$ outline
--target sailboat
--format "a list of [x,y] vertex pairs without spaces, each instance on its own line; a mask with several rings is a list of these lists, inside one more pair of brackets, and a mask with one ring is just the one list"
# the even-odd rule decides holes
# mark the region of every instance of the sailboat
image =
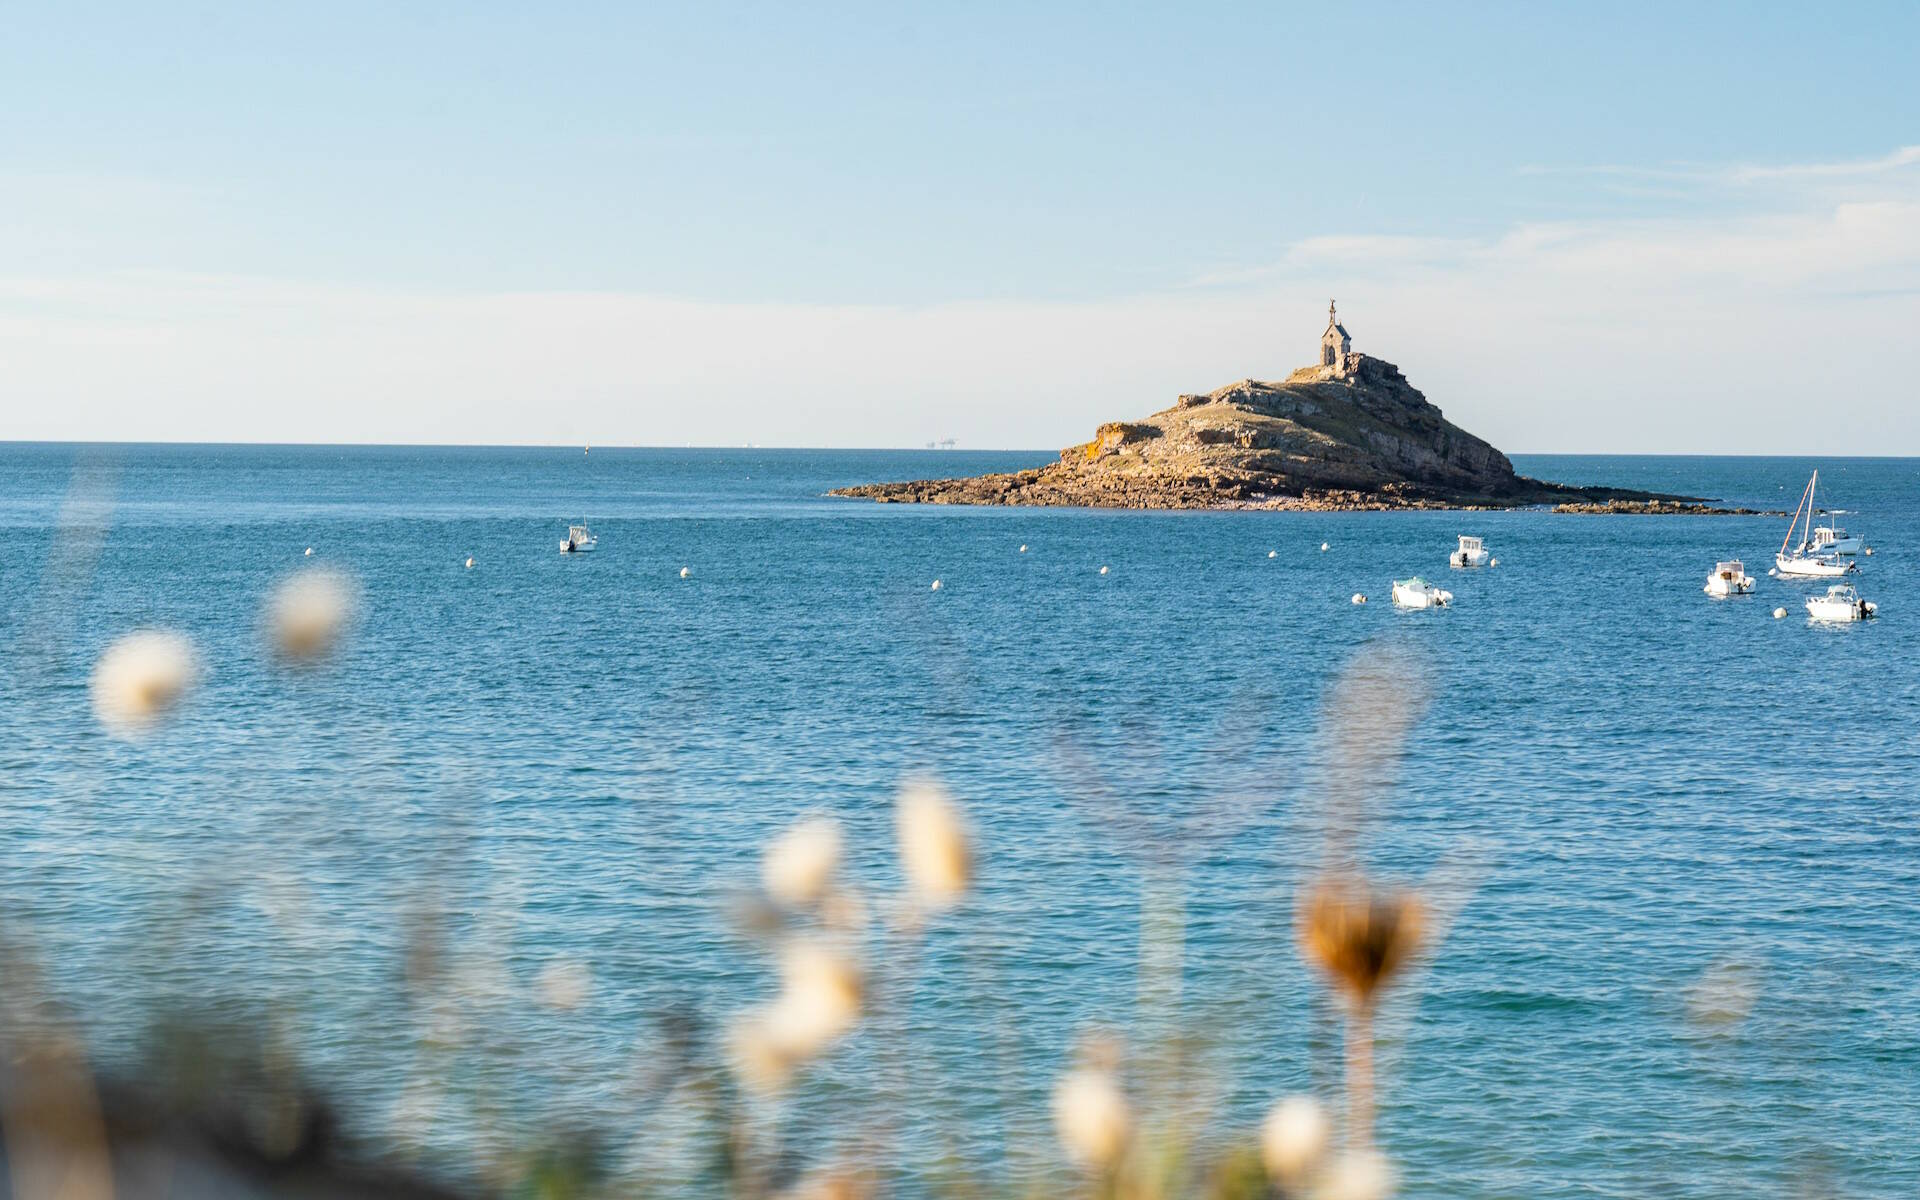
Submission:
[[[1854,562],[1832,553],[1809,553],[1815,513],[1814,499],[1818,476],[1816,469],[1802,496],[1776,558],[1776,573],[1781,576],[1820,577],[1838,577],[1854,572],[1857,568]],[[1803,511],[1805,515],[1805,526],[1800,543],[1789,553],[1789,547],[1796,528],[1800,527]]]

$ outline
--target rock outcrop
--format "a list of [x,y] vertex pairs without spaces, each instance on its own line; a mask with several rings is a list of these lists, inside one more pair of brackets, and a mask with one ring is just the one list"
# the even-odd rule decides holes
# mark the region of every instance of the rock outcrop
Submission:
[[1318,367],[1299,370],[1282,383],[1243,380],[1206,394],[1180,395],[1173,407],[1139,421],[1103,423],[1090,441],[1064,449],[1058,462],[1024,471],[967,478],[872,484],[840,489],[831,494],[892,502],[1152,508],[1292,508],[1319,509],[1470,508],[1663,501],[1659,511],[1708,511],[1688,498],[1617,489],[1564,487],[1516,475],[1507,456],[1485,441],[1453,425],[1390,362],[1355,354],[1344,378]]

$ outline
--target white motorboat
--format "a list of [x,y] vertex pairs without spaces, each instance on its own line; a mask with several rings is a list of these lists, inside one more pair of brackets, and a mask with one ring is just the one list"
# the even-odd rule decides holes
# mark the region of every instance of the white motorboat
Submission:
[[1812,531],[1811,547],[1814,553],[1849,556],[1859,554],[1864,548],[1863,538],[1836,527],[1831,521],[1827,527],[1814,527]]
[[1450,566],[1458,568],[1487,566],[1491,553],[1484,547],[1482,538],[1461,535],[1458,539],[1458,547],[1449,557]]
[[[1776,558],[1776,573],[1782,576],[1819,577],[1839,577],[1856,571],[1856,564],[1837,553],[1817,551],[1814,546],[1813,520],[1815,513],[1814,500],[1818,476],[1817,469],[1813,474],[1800,500]],[[1800,543],[1789,552],[1796,528],[1801,528],[1803,512],[1805,523]]]
[[1719,561],[1705,583],[1704,591],[1708,596],[1725,597],[1747,594],[1754,590],[1755,580],[1746,574],[1741,560]]
[[1873,617],[1878,609],[1875,604],[1859,597],[1851,584],[1831,585],[1824,596],[1814,596],[1806,598],[1805,605],[1812,620],[1839,623],[1859,621]]
[[1392,584],[1392,599],[1396,606],[1407,608],[1424,608],[1443,607],[1449,605],[1453,598],[1452,593],[1429,584],[1423,579],[1417,576],[1407,580],[1395,580]]
[[597,546],[597,538],[585,524],[570,526],[567,538],[561,544],[561,553],[586,553],[594,551]]

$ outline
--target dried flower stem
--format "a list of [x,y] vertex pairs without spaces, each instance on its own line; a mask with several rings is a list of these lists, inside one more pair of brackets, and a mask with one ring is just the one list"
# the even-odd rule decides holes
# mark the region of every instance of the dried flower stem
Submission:
[[1371,1150],[1374,1140],[1374,1061],[1373,1006],[1370,1000],[1357,1000],[1350,1005],[1345,1041],[1350,1150]]

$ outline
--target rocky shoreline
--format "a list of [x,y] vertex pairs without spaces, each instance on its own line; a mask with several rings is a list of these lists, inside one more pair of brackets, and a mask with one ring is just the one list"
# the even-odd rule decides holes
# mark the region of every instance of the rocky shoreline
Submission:
[[1633,500],[1613,500],[1602,502],[1561,503],[1554,506],[1552,512],[1588,515],[1659,515],[1676,514],[1780,517],[1789,515],[1785,510],[1762,510],[1740,507],[1717,507],[1701,502],[1677,502],[1658,500],[1641,501]]
[[1063,449],[1057,462],[1023,471],[958,478],[871,483],[834,489],[829,495],[892,503],[1278,511],[1488,510],[1551,505],[1556,513],[1761,515],[1752,510],[1717,507],[1700,498],[1614,488],[1566,486],[1519,476],[1504,453],[1451,423],[1391,363],[1353,353],[1338,367],[1303,368],[1282,382],[1240,381],[1210,393],[1181,395],[1172,407],[1138,421],[1103,423],[1090,441]]

